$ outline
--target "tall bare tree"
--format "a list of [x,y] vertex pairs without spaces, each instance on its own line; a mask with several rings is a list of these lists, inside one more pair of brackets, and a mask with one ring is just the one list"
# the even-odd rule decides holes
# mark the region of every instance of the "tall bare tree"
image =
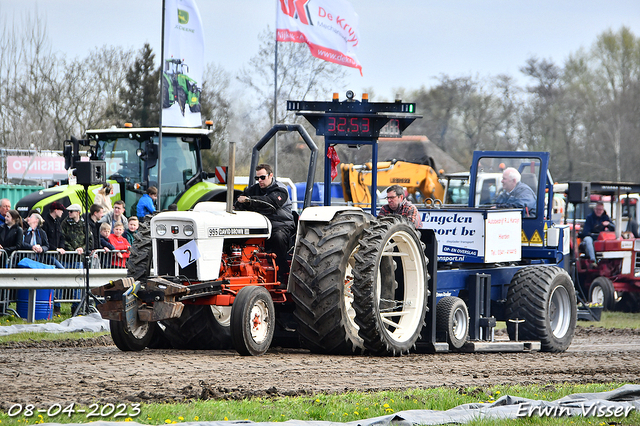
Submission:
[[598,116],[605,125],[598,134],[613,153],[615,172],[614,176],[619,182],[622,178],[623,160],[624,152],[637,146],[638,125],[637,120],[637,108],[640,92],[640,40],[626,27],[622,27],[618,32],[608,31],[599,36],[591,51],[591,59],[594,64],[595,77],[593,81],[600,99],[606,103],[598,108]]

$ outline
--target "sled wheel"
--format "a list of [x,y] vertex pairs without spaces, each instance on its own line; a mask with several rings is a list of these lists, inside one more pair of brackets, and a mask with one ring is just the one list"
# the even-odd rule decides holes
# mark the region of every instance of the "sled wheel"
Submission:
[[594,303],[601,304],[605,310],[609,311],[613,310],[615,303],[615,291],[612,283],[607,277],[597,277],[591,284],[589,290],[590,302]]
[[574,336],[577,318],[577,305],[574,285],[566,271],[556,266],[530,266],[521,269],[514,276],[508,289],[505,310],[505,316],[507,320],[507,330],[511,340],[515,340],[515,324],[508,319],[521,319],[525,321],[519,324],[519,340],[540,340],[542,351],[553,352],[564,352],[569,346]]
[[231,334],[233,345],[237,352],[244,356],[249,355],[258,356],[264,354],[269,348],[273,338],[275,323],[275,311],[271,295],[263,286],[248,286],[241,288],[231,308]]
[[[424,325],[427,308],[427,298],[430,293],[427,286],[428,281],[427,262],[419,235],[414,226],[405,217],[392,215],[373,220],[360,241],[360,250],[355,255],[353,295],[353,307],[356,313],[355,321],[359,328],[359,336],[363,339],[365,348],[374,354],[397,356],[408,353],[414,347]],[[395,261],[396,268],[385,267],[385,261]]]
[[353,297],[352,292],[354,256],[358,249],[358,242],[363,230],[373,217],[363,211],[354,209],[337,213],[329,222],[299,222],[300,236],[292,261],[289,282],[292,289],[291,294],[296,306],[294,313],[297,322],[301,346],[315,353],[334,354],[351,354],[363,350],[363,340],[359,337],[352,303]]
[[152,340],[155,331],[157,326],[155,323],[144,322],[140,322],[138,327],[130,331],[126,329],[125,322],[121,321],[110,320],[110,329],[112,338],[116,346],[123,351],[140,351],[147,347]]
[[436,311],[436,331],[439,336],[443,336],[450,347],[455,350],[461,349],[467,340],[469,331],[469,316],[467,307],[463,300],[457,297],[447,296],[441,299],[437,304]]

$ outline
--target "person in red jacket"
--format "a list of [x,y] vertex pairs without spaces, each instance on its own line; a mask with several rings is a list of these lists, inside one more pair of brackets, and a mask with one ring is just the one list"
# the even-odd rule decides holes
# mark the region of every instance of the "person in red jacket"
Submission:
[[126,267],[126,260],[130,255],[129,251],[130,245],[126,238],[123,237],[124,229],[124,225],[118,222],[114,224],[113,233],[109,235],[109,242],[114,246],[115,250],[124,251],[116,253],[113,259],[113,266],[122,268]]

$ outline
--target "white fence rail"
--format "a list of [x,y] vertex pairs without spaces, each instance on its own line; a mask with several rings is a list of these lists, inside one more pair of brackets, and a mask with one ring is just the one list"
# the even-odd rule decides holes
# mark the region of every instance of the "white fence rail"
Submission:
[[[85,279],[87,272],[84,268],[84,256],[76,252],[68,252],[61,254],[53,251],[45,253],[37,254],[32,251],[14,251],[9,257],[4,250],[0,250],[0,315],[7,314],[9,310],[9,304],[17,301],[16,290],[25,289],[29,290],[27,321],[33,322],[35,317],[36,289],[54,289],[59,291],[54,292],[54,301],[74,302],[80,300],[77,290],[85,288]],[[95,250],[89,258],[89,267],[88,271],[90,289],[101,286],[112,280],[126,277],[127,271],[124,266],[126,259],[118,258],[118,251]],[[25,268],[20,266],[27,263],[44,269]]]

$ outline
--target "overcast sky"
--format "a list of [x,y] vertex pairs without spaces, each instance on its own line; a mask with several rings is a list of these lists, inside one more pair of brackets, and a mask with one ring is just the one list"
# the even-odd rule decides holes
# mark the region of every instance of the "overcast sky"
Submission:
[[[349,84],[333,89],[342,93],[350,88],[358,94],[366,87],[373,87],[377,95],[392,98],[397,87],[412,89],[434,85],[434,77],[444,73],[450,76],[475,75],[485,76],[505,73],[521,79],[519,69],[531,55],[561,63],[580,47],[588,48],[603,31],[628,26],[636,36],[640,36],[640,0],[485,0],[481,1],[443,0],[350,0],[360,19],[360,43],[357,54],[363,69],[363,78],[356,69],[347,68]],[[0,0],[0,23],[3,27],[22,22],[24,15],[37,13],[45,20],[53,49],[72,57],[84,57],[91,49],[104,45],[117,45],[140,49],[145,42],[149,42],[159,57],[161,30],[161,0]],[[268,26],[275,28],[276,0],[197,0],[205,29],[205,61],[217,63],[234,74],[258,51],[258,34]]]

